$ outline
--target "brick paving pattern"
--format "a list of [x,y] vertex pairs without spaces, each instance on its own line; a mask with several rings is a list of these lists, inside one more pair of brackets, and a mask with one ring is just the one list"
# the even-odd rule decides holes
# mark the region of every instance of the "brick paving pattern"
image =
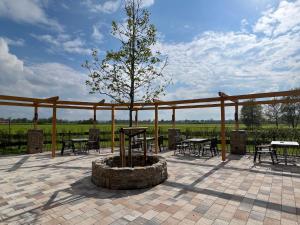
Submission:
[[247,224],[264,224],[269,225],[284,224],[289,225],[300,224],[300,166],[272,165],[268,163],[253,165],[253,156],[230,156],[226,162],[222,163],[219,157],[209,159],[191,157],[173,156],[171,152],[162,154],[167,158],[169,177],[167,181],[153,188],[138,190],[110,190],[96,187],[90,180],[91,172],[91,163],[95,158],[105,157],[94,152],[87,155],[68,155],[51,159],[49,153],[31,155],[0,157],[0,224],[104,224],[129,224],[133,225],[144,224],[168,224],[172,225],[179,224],[185,225],[194,224],[234,224],[238,225]]

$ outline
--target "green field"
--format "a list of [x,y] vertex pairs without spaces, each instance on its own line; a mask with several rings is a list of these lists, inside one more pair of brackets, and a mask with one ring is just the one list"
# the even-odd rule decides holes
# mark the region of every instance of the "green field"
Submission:
[[[186,131],[187,129],[191,131],[208,130],[213,130],[217,131],[220,130],[220,124],[214,123],[216,124],[187,124],[179,123],[175,126],[182,131]],[[88,132],[89,128],[94,126],[91,124],[57,124],[57,133],[74,132],[82,133],[84,132]],[[32,129],[34,125],[30,124],[11,124],[11,134],[26,133],[28,129]],[[98,128],[102,131],[111,131],[111,125],[106,123],[97,124],[97,128]],[[43,130],[46,133],[51,133],[52,125],[50,124],[43,124],[38,126],[38,128]],[[168,128],[170,128],[173,126],[170,124],[161,123],[163,124],[159,124],[159,127],[162,132],[167,132]],[[10,126],[2,124],[0,127],[0,132],[8,133]],[[275,125],[269,124],[265,124],[259,129],[276,129]],[[148,127],[149,131],[153,130],[154,124],[144,124],[140,123],[139,126]],[[117,131],[119,128],[128,126],[128,124],[116,124],[115,130]],[[226,124],[226,129],[234,129],[234,124]],[[288,126],[282,124],[279,128],[288,128]],[[242,124],[240,124],[240,129],[245,129],[245,126]]]

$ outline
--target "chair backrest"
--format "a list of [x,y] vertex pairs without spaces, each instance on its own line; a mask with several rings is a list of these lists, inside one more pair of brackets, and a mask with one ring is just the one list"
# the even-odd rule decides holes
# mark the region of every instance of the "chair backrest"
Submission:
[[211,148],[217,148],[218,141],[217,138],[213,138],[212,140],[211,138]]
[[164,139],[163,135],[160,135],[158,138],[158,143],[159,145],[163,145],[163,139]]
[[181,142],[182,140],[182,139],[181,135],[177,135],[173,138],[175,139],[175,143]]
[[89,141],[99,141],[100,139],[99,134],[100,136],[100,131],[101,130],[92,128],[90,129],[89,130]]
[[62,133],[62,142],[66,142],[71,141],[71,132],[70,131],[67,133]]

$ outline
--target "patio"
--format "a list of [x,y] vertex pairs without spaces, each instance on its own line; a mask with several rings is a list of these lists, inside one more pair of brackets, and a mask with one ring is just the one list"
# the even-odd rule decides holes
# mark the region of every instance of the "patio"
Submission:
[[160,153],[167,158],[169,178],[163,183],[155,187],[148,189],[125,191],[115,191],[96,187],[90,180],[92,160],[110,154],[110,149],[104,149],[108,153],[100,154],[92,152],[87,155],[69,155],[61,156],[51,159],[51,153],[2,157],[0,159],[0,223],[7,224],[173,224],[279,224],[291,225],[300,223],[300,173],[299,164],[296,166],[272,165],[268,163],[253,165],[253,156],[228,156],[225,162],[221,161],[219,156],[208,159],[179,156],[173,156],[173,152]]

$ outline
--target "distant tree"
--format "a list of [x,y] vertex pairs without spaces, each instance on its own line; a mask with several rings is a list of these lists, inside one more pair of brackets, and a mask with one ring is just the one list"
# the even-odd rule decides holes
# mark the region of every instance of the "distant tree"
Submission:
[[262,106],[260,105],[250,104],[256,102],[254,101],[256,100],[252,100],[248,101],[249,105],[244,105],[241,109],[241,119],[243,123],[247,126],[247,128],[253,129],[255,127],[259,127],[261,124],[263,120]]
[[[300,121],[300,102],[290,102],[291,103],[286,103],[282,104],[281,108],[282,118],[287,124],[293,128],[296,128],[298,125]],[[292,101],[298,100],[300,101],[300,96],[287,96],[289,97],[285,97],[284,99]],[[299,90],[300,88],[296,88],[298,89],[293,89],[295,90]]]
[[[282,107],[281,104],[277,103],[272,104],[266,105],[264,112],[264,114],[269,121],[274,122],[275,122],[277,129],[278,129],[280,117],[281,117],[281,112],[282,114],[281,107]],[[273,99],[276,100],[276,98]]]

